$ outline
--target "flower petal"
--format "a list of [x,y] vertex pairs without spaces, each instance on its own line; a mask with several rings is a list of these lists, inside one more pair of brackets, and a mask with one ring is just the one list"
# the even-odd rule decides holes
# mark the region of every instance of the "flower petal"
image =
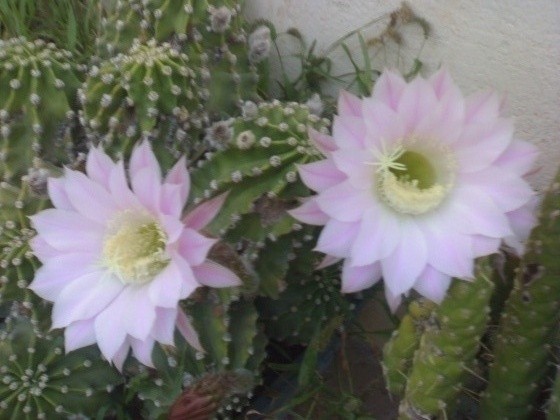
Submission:
[[153,152],[149,141],[145,140],[135,147],[131,155],[129,166],[129,170],[131,179],[134,179],[139,172],[146,169],[150,173],[157,179],[157,183],[161,185],[161,169],[157,160]]
[[201,264],[206,260],[208,253],[212,247],[217,241],[217,239],[210,239],[189,228],[183,230],[178,242],[178,250],[180,255],[192,266],[196,266]]
[[350,251],[359,231],[360,222],[341,222],[332,218],[325,226],[320,235],[315,250],[334,256],[342,258],[346,258],[350,256]]
[[161,187],[159,173],[154,172],[151,167],[145,167],[135,172],[132,178],[132,187],[141,204],[143,205],[154,214],[159,214],[160,212]]
[[205,352],[199,340],[198,335],[191,322],[187,317],[183,311],[179,310],[177,318],[177,327],[179,331],[183,336],[188,344],[190,344],[192,347],[201,352]]
[[335,166],[334,161],[327,159],[303,165],[298,165],[298,172],[305,185],[315,191],[321,192],[343,181],[347,177]]
[[156,277],[146,286],[148,295],[153,306],[156,306],[168,308],[176,308],[181,295],[182,281],[183,277],[177,266],[174,262],[170,262]]
[[154,366],[152,360],[152,353],[154,345],[154,341],[151,337],[145,338],[147,339],[140,340],[133,338],[130,339],[130,342],[134,356],[142,363],[145,365],[153,368]]
[[65,187],[65,182],[64,178],[56,178],[50,177],[47,181],[47,187],[49,198],[55,208],[63,210],[75,210],[72,204],[68,198]]
[[108,189],[109,183],[109,174],[111,173],[114,163],[110,157],[105,153],[101,147],[91,147],[88,153],[86,161],[86,172],[89,178],[101,185],[106,189]]
[[201,230],[214,219],[221,209],[227,197],[228,191],[216,197],[206,201],[200,204],[189,212],[183,219],[183,223],[188,227],[195,230]]
[[348,258],[343,265],[342,276],[342,293],[352,293],[367,289],[377,283],[381,277],[381,267],[379,263],[357,267],[351,265]]
[[163,344],[170,345],[174,345],[174,334],[178,311],[178,308],[156,308],[156,318],[150,334],[155,340]]
[[307,224],[314,225],[323,225],[327,223],[330,218],[319,207],[313,197],[311,197],[304,201],[302,205],[296,208],[289,210],[288,213],[297,220]]
[[372,97],[377,100],[384,103],[393,109],[397,110],[404,90],[407,86],[405,81],[398,73],[391,71],[384,71],[375,84]]
[[436,303],[441,303],[445,296],[451,281],[451,277],[437,270],[430,266],[427,266],[414,285],[414,289],[423,296]]
[[327,156],[333,151],[339,149],[332,137],[326,134],[320,132],[313,129],[309,129],[309,140],[323,155]]
[[393,295],[398,295],[408,292],[417,280],[419,276],[424,270],[427,263],[428,252],[426,242],[422,233],[413,220],[403,219],[401,228],[405,239],[400,241],[391,255],[381,261],[383,277],[386,286]]
[[65,352],[67,353],[76,349],[88,346],[94,344],[96,341],[93,318],[87,320],[77,321],[68,326],[64,331],[65,343]]
[[337,109],[338,115],[343,116],[349,115],[350,116],[360,117],[362,114],[361,108],[362,102],[360,98],[345,90],[341,90],[338,98]]
[[315,199],[320,209],[331,217],[344,222],[354,222],[360,220],[366,208],[368,208],[373,200],[373,194],[369,191],[356,190],[347,180],[324,191],[319,195]]
[[164,183],[167,184],[176,185],[180,186],[180,201],[182,204],[185,203],[189,195],[191,182],[189,173],[187,169],[186,159],[183,155],[176,163],[168,173],[165,179]]
[[232,271],[221,265],[208,260],[205,262],[195,267],[192,267],[193,272],[198,282],[207,286],[217,288],[239,286],[242,284],[241,279]]

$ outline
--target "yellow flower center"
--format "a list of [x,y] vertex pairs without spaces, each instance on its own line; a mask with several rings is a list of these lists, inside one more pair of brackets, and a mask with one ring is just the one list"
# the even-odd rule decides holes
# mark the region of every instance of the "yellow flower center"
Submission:
[[391,208],[400,213],[414,215],[424,214],[438,207],[443,201],[452,187],[454,179],[454,160],[449,150],[442,147],[435,147],[430,143],[419,144],[415,140],[408,142],[407,149],[400,145],[388,153],[385,149],[380,152],[374,151],[376,161],[369,163],[377,167],[375,189],[380,198]]
[[167,235],[157,221],[145,214],[126,211],[117,215],[109,224],[109,231],[103,243],[103,264],[108,268],[125,284],[144,284],[154,279],[156,275],[166,267],[169,262],[169,258],[164,250],[167,239]]

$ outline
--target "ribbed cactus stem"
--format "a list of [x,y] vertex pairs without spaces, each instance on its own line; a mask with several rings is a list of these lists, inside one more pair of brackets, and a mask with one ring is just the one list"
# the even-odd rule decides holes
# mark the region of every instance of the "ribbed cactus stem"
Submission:
[[462,382],[468,375],[469,367],[473,362],[480,345],[479,341],[486,328],[490,308],[489,303],[494,285],[491,281],[491,268],[488,259],[481,259],[477,264],[474,281],[454,280],[445,299],[439,307],[435,309],[420,340],[420,345],[414,356],[405,391],[405,395],[399,407],[400,419],[425,418],[429,416],[449,416],[450,409],[461,389]]
[[420,344],[420,339],[426,324],[436,304],[423,298],[412,302],[409,306],[408,312],[402,319],[398,329],[394,331],[391,338],[384,347],[383,352],[383,359],[382,366],[387,388],[394,395],[401,396],[404,392],[407,380],[407,376],[412,364],[413,357]]
[[552,388],[550,398],[548,402],[547,413],[547,420],[560,420],[560,366],[557,366],[555,379]]
[[534,409],[535,400],[539,393],[540,383],[545,377],[551,355],[551,342],[558,323],[560,300],[560,260],[558,252],[560,238],[560,171],[545,195],[540,213],[538,226],[533,230],[527,245],[527,251],[522,261],[515,280],[514,288],[506,303],[495,339],[494,358],[489,374],[489,382],[481,402],[481,419],[512,418],[530,418]]

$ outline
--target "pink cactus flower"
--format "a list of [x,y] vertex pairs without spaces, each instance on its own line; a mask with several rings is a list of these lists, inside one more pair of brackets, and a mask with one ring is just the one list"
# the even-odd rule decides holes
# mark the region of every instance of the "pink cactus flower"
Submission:
[[512,121],[502,116],[502,101],[499,95],[488,91],[464,98],[446,71],[442,70],[429,79],[417,78],[408,83],[396,73],[386,70],[378,80],[371,97],[361,99],[345,92],[341,94],[331,136],[313,132],[310,136],[327,159],[300,166],[299,173],[304,183],[317,193],[291,212],[294,217],[307,224],[324,225],[315,249],[326,254],[329,262],[343,259],[342,292],[354,292],[370,287],[383,277],[387,300],[394,310],[400,302],[401,297],[412,289],[436,302],[442,301],[452,278],[472,279],[474,258],[496,252],[503,241],[520,253],[534,222],[535,195],[523,176],[529,172],[537,154],[536,148],[528,143],[514,138]]
[[130,349],[139,361],[151,367],[151,354],[155,342],[173,345],[175,326],[192,346],[202,351],[197,334],[179,305],[179,301],[188,297],[199,286],[223,287],[240,285],[240,279],[229,270],[207,259],[207,255],[216,240],[208,238],[198,232],[215,216],[222,204],[224,197],[219,197],[197,207],[182,220],[182,212],[189,193],[190,181],[184,158],[180,159],[163,180],[160,167],[148,142],[144,142],[133,150],[128,169],[128,180],[123,161],[113,162],[101,149],[92,148],[87,156],[86,173],[66,169],[63,177],[48,179],[48,192],[54,208],[42,211],[30,218],[37,233],[31,244],[32,250],[42,263],[30,287],[39,296],[54,303],[52,314],[52,328],[65,328],[65,346],[67,352],[96,342],[105,358],[121,369]]

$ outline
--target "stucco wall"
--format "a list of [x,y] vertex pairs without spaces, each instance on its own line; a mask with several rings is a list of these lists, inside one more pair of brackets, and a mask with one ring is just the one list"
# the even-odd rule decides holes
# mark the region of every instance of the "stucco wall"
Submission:
[[[443,64],[447,66],[465,93],[491,87],[507,94],[509,114],[515,118],[518,137],[526,139],[540,147],[542,153],[539,163],[540,171],[531,177],[531,182],[540,189],[550,180],[560,162],[560,0],[415,0],[408,2],[413,10],[432,24],[432,35],[422,48],[420,31],[407,33],[408,57],[422,51],[420,56],[429,72]],[[272,21],[280,32],[295,26],[308,40],[317,39],[319,50],[354,28],[399,7],[400,0],[246,0],[246,15],[251,19],[262,17]],[[390,56],[387,60],[390,67],[395,65]]]

